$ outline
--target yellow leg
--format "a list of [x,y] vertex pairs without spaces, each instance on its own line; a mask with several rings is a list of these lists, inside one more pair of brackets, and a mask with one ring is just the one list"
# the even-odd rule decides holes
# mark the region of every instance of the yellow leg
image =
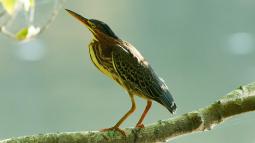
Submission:
[[136,108],[136,104],[134,98],[135,97],[131,94],[128,95],[130,96],[132,105],[129,111],[117,122],[114,126],[110,128],[103,129],[100,131],[105,131],[114,130],[118,131],[124,135],[125,135],[125,132],[118,127],[134,112]]
[[152,101],[151,100],[147,100],[147,104],[145,109],[137,124],[136,125],[137,128],[143,128],[144,126],[142,123],[150,108],[152,104]]

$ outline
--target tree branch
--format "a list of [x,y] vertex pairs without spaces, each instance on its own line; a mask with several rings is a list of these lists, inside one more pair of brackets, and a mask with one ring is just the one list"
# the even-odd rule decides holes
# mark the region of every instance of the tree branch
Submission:
[[127,143],[136,142],[143,143],[163,141],[182,135],[200,131],[204,131],[212,129],[216,125],[217,125],[232,116],[251,111],[255,111],[255,82],[241,87],[237,89],[222,97],[221,99],[206,107],[164,121],[159,121],[156,123],[149,125],[142,129],[131,128],[127,128],[124,130],[128,136],[125,137],[118,132],[108,131],[110,132],[100,132],[96,131],[82,132],[57,133],[47,134],[42,134],[31,136],[7,139],[7,140],[0,141],[0,143],[75,143],[92,143],[90,142],[101,143],[109,142]]

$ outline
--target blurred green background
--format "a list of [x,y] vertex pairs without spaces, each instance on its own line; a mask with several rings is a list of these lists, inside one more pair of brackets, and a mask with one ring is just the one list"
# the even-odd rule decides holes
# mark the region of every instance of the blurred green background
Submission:
[[[205,106],[213,102],[240,85],[255,81],[255,0],[216,0],[212,1],[194,0],[178,0],[164,1],[132,0],[128,1],[110,0],[105,1],[85,0],[69,1],[65,3],[64,7],[75,11],[89,18],[94,18],[107,22],[118,36],[132,43],[148,60],[160,76],[164,78],[170,90],[175,97],[178,108],[176,116]],[[41,35],[28,43],[21,43],[0,34],[0,139],[12,137],[42,133],[96,130],[114,125],[119,119],[130,107],[130,100],[126,92],[115,83],[104,76],[90,63],[87,46],[91,38],[91,33],[83,26],[61,9],[58,16],[49,28]],[[255,113],[248,113],[229,120],[223,124],[210,131],[183,136],[171,141],[171,143],[196,143],[200,142],[211,143],[219,142],[244,143],[255,143],[254,133],[255,129],[254,123]],[[145,121],[145,125],[159,120],[173,117],[167,110],[160,105],[155,103]],[[146,103],[137,97],[138,109],[121,127],[131,127],[135,125]]]

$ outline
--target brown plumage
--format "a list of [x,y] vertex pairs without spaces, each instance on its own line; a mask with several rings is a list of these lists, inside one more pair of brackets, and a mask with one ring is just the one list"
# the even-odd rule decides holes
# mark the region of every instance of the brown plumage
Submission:
[[128,112],[120,119],[116,125],[111,128],[103,129],[103,131],[110,130],[117,130],[124,134],[124,133],[119,127],[128,116],[133,113],[136,107],[134,96],[134,94],[147,100],[147,105],[141,117],[135,127],[143,127],[142,123],[146,115],[152,104],[152,100],[156,101],[167,108],[171,113],[175,112],[176,108],[173,98],[163,80],[159,78],[147,61],[143,57],[136,48],[129,43],[118,38],[110,28],[107,24],[98,20],[91,19],[87,19],[76,13],[72,11],[67,10],[70,14],[86,25],[88,29],[92,32],[94,37],[92,41],[89,45],[89,51],[91,59],[95,66],[103,73],[109,77],[114,80],[119,84],[125,89],[126,89],[131,99],[132,106]]

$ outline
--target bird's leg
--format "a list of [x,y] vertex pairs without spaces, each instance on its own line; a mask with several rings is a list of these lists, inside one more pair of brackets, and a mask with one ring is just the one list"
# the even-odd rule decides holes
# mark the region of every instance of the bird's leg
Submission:
[[144,125],[142,123],[151,106],[152,105],[152,101],[151,100],[147,100],[147,104],[143,113],[142,114],[142,115],[139,120],[137,124],[136,123],[136,128],[144,128]]
[[118,127],[130,116],[128,115],[130,115],[134,112],[136,108],[136,104],[134,98],[135,97],[131,94],[128,95],[130,96],[132,105],[128,112],[116,123],[113,127],[100,130],[101,131],[105,131],[114,130],[118,131],[125,136],[126,136],[125,132]]

